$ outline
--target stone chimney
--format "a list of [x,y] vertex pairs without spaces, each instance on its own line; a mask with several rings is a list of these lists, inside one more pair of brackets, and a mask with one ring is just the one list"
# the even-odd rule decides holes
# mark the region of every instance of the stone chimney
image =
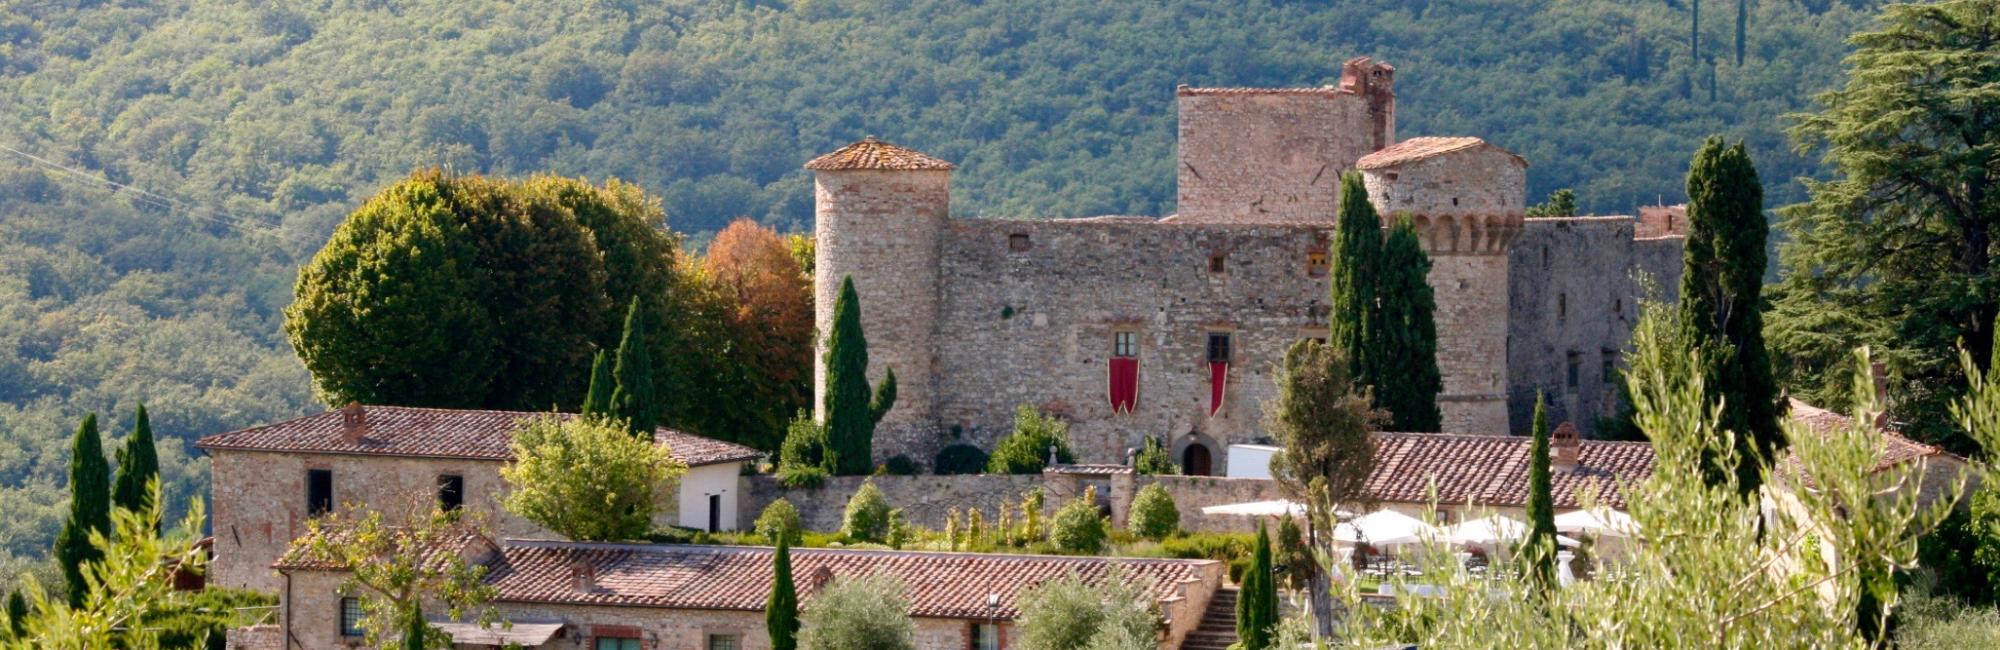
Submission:
[[570,575],[574,589],[579,592],[590,592],[596,590],[594,566],[585,560],[578,559],[571,562],[569,566]]
[[1338,88],[1342,91],[1356,94],[1366,98],[1369,117],[1369,137],[1370,151],[1378,151],[1394,143],[1394,113],[1395,109],[1393,83],[1395,67],[1361,56],[1345,60]]
[[830,569],[824,565],[820,565],[807,577],[806,586],[808,590],[816,592],[824,588],[833,579],[833,575]]
[[367,438],[368,426],[365,408],[357,402],[351,402],[341,409],[342,431],[342,441],[348,444],[359,444]]
[[1579,466],[1580,436],[1578,429],[1566,420],[1551,432],[1551,468],[1555,471],[1573,471]]

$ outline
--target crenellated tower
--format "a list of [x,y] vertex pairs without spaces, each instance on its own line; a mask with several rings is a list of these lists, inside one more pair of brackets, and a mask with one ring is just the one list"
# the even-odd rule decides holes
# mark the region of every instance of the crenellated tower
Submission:
[[869,382],[879,382],[892,367],[898,378],[898,394],[894,407],[876,427],[876,456],[885,457],[900,449],[923,448],[933,431],[933,338],[937,316],[941,238],[948,216],[951,163],[870,137],[810,161],[805,167],[815,172],[815,257],[814,298],[816,330],[820,337],[815,346],[814,399],[816,417],[824,418],[826,333],[832,327],[834,306],[844,278],[852,278],[860,300],[863,329],[869,346]]
[[1422,137],[1409,139],[1360,159],[1355,166],[1361,171],[1371,199],[1387,225],[1405,215],[1410,216],[1427,245],[1432,264],[1428,278],[1435,296],[1438,339],[1437,361],[1444,385],[1439,401],[1445,431],[1510,431],[1506,395],[1509,306],[1509,250],[1524,228],[1527,162],[1522,157],[1473,137]]

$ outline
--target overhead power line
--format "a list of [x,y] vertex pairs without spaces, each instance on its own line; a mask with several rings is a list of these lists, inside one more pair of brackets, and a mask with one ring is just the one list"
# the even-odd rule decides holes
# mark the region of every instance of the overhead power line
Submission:
[[248,235],[268,236],[298,244],[309,246],[314,243],[257,220],[241,217],[216,209],[177,199],[136,186],[111,180],[105,176],[20,150],[0,143],[0,150],[37,165],[56,171],[100,188],[131,193],[136,200],[151,206],[179,213],[189,217],[218,224]]

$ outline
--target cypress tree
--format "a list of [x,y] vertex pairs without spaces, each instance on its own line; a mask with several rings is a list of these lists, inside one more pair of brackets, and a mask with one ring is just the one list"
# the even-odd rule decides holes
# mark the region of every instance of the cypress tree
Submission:
[[1688,177],[1688,225],[1679,305],[1689,345],[1701,351],[1702,372],[1711,398],[1722,401],[1721,429],[1735,432],[1738,458],[1734,468],[1709,463],[1710,478],[1719,483],[1723,473],[1734,472],[1741,492],[1749,495],[1761,485],[1760,470],[1786,444],[1779,426],[1781,415],[1780,396],[1763,338],[1762,289],[1766,260],[1767,223],[1762,208],[1762,191],[1756,170],[1742,143],[1727,147],[1720,137],[1710,137],[1693,158]]
[[893,369],[888,370],[872,401],[866,374],[868,363],[867,345],[861,322],[859,299],[851,277],[844,278],[834,308],[833,323],[829,332],[825,363],[826,370],[825,427],[829,444],[835,454],[835,473],[841,475],[866,475],[872,470],[872,441],[875,426],[893,405],[896,391]]
[[1532,426],[1532,439],[1527,510],[1529,533],[1525,541],[1530,557],[1529,577],[1539,589],[1545,590],[1554,585],[1556,536],[1552,490],[1551,459],[1551,433],[1546,417],[1544,396],[1538,391]]
[[591,371],[591,379],[585,399],[579,410],[583,415],[604,416],[610,414],[612,395],[616,383],[604,350],[598,350],[595,355]]
[[1339,349],[1348,360],[1350,377],[1358,386],[1373,386],[1376,377],[1371,367],[1374,356],[1369,349],[1369,329],[1375,304],[1383,242],[1380,219],[1369,199],[1360,173],[1350,172],[1342,175],[1338,222],[1330,252],[1329,286],[1330,291],[1329,344]]
[[1382,252],[1377,316],[1368,347],[1376,356],[1375,405],[1389,412],[1391,431],[1434,432],[1441,431],[1441,413],[1435,399],[1442,389],[1441,375],[1436,362],[1437,333],[1434,319],[1435,301],[1427,276],[1432,265],[1411,219],[1406,215],[1396,220]]
[[1740,67],[1744,64],[1746,51],[1748,11],[1748,0],[1737,0],[1737,14],[1735,40],[1736,65]]
[[420,608],[411,612],[406,623],[402,643],[404,650],[426,650],[427,646],[425,640],[430,628]]
[[15,639],[20,639],[25,637],[27,633],[27,619],[29,615],[29,609],[26,599],[19,590],[15,589],[9,594],[5,604],[7,620],[6,638]]
[[90,533],[94,531],[108,538],[111,533],[110,502],[110,471],[104,456],[95,413],[86,416],[73,438],[69,477],[72,495],[69,518],[63,523],[55,542],[54,554],[61,566],[67,588],[68,601],[71,607],[82,607],[89,590],[83,571],[84,565],[101,559],[101,552],[89,542]]
[[798,604],[789,555],[789,540],[781,536],[774,557],[774,574],[772,590],[765,611],[767,631],[771,640],[771,650],[796,650],[797,644],[796,638],[800,625],[798,618]]
[[112,504],[119,509],[135,512],[146,512],[152,505],[151,484],[158,478],[159,472],[157,452],[146,409],[141,403],[137,408],[133,428],[124,445],[117,453],[118,467],[113,485]]
[[613,372],[616,383],[610,402],[610,414],[626,423],[632,433],[651,439],[658,423],[652,371],[652,360],[645,342],[645,324],[639,302],[636,297],[629,305]]
[[1277,622],[1276,580],[1273,571],[1273,559],[1267,529],[1260,519],[1255,539],[1251,566],[1247,569],[1240,586],[1237,607],[1237,634],[1242,650],[1262,650],[1272,645],[1273,629]]

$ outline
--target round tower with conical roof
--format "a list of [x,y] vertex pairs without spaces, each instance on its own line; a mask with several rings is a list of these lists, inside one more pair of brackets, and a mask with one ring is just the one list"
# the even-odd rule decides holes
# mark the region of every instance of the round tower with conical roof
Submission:
[[870,137],[809,161],[805,167],[815,173],[815,261],[814,298],[817,333],[814,380],[815,417],[825,417],[826,340],[843,280],[851,277],[860,300],[862,324],[868,346],[870,383],[878,382],[893,368],[899,384],[895,405],[876,427],[874,448],[881,463],[886,451],[930,448],[935,436],[933,409],[933,338],[938,309],[941,238],[948,219],[950,162]]

